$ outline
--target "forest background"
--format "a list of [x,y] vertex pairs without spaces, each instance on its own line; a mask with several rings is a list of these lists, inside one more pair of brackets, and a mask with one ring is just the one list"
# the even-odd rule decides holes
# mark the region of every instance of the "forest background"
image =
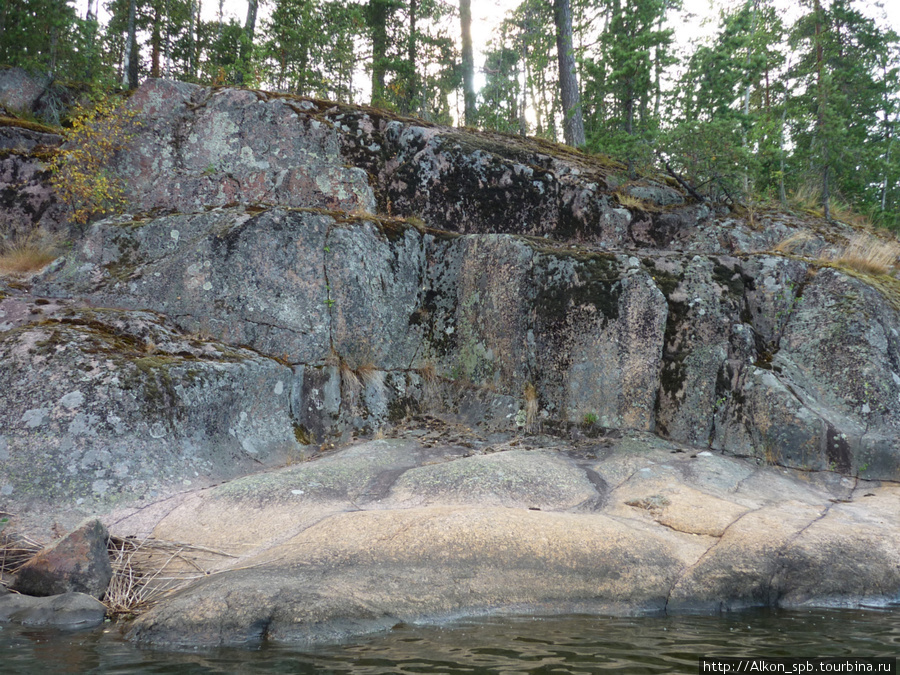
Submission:
[[491,40],[473,45],[471,0],[249,0],[245,17],[237,17],[223,0],[86,0],[4,0],[0,12],[0,62],[50,76],[48,82],[74,84],[97,100],[118,89],[133,89],[142,78],[164,76],[203,84],[251,86],[350,103],[369,104],[426,120],[562,141],[620,162],[624,180],[666,167],[705,199],[745,205],[790,201],[828,217],[858,214],[879,225],[900,229],[900,150],[894,139],[900,112],[900,41],[883,6],[851,0],[733,0],[711,3],[706,25],[678,0],[532,0],[478,3],[477,12],[497,8]]

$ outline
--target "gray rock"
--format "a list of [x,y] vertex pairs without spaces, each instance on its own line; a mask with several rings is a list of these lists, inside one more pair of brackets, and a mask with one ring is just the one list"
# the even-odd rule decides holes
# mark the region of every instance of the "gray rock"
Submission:
[[109,535],[105,526],[98,519],[91,519],[52,545],[40,551],[18,570],[10,588],[15,591],[29,596],[53,596],[71,592],[84,593],[99,599],[103,597],[112,576],[112,570],[107,549]]
[[86,594],[73,592],[47,597],[36,597],[0,592],[0,623],[15,623],[31,626],[66,628],[79,628],[95,626],[103,622],[105,615],[105,606],[95,598]]
[[210,206],[262,202],[292,207],[315,207],[365,212],[375,211],[374,196],[363,169],[347,166],[340,153],[340,132],[331,124],[318,118],[319,109],[309,113],[293,101],[246,90],[225,89],[219,92],[185,83],[153,78],[141,86],[129,100],[129,106],[138,112],[139,130],[132,141],[130,151],[121,155],[118,170],[127,183],[127,198],[137,212],[157,208],[189,212]]
[[21,519],[44,523],[52,517],[66,523],[83,518],[86,512],[103,513],[118,504],[150,499],[166,491],[180,490],[301,458],[307,453],[296,439],[289,412],[292,369],[253,352],[185,335],[153,313],[68,307],[44,321],[20,325],[0,334],[0,406],[5,412],[1,428],[7,447],[0,465],[4,477],[4,501]]
[[683,204],[685,200],[681,193],[674,189],[657,183],[649,182],[646,184],[631,184],[627,185],[622,189],[629,195],[640,200],[650,202],[658,206],[666,206]]
[[23,68],[16,67],[12,68],[4,68],[0,73],[0,105],[12,112],[33,111],[40,97],[44,94],[51,83],[50,78],[30,75]]

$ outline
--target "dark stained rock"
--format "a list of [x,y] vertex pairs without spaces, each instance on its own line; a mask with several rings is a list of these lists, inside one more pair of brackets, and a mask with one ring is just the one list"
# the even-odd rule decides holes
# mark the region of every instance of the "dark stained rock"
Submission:
[[93,597],[84,593],[72,592],[46,597],[35,597],[0,591],[0,623],[15,623],[32,626],[63,628],[85,628],[98,625],[103,622],[106,610],[103,604]]
[[112,569],[107,549],[108,531],[98,519],[91,519],[49,547],[42,550],[19,569],[11,586],[12,590],[27,595],[45,597],[75,592],[87,594],[99,599],[105,592],[112,576]]
[[[9,242],[25,239],[38,226],[49,232],[65,231],[67,224],[65,209],[57,200],[49,181],[50,176],[45,157],[40,157],[20,149],[0,153],[0,238]],[[4,138],[11,144],[20,148],[33,144],[32,136],[47,136],[10,127],[0,127],[0,133],[7,132],[4,136],[0,136],[0,145]]]
[[46,91],[50,84],[50,78],[31,75],[18,66],[13,68],[3,68],[0,78],[0,105],[11,112],[34,111],[39,99]]

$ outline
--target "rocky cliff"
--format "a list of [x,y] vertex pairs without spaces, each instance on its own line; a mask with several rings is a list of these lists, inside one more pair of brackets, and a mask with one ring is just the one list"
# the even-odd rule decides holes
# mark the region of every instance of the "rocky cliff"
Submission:
[[[358,435],[384,433],[416,415],[429,414],[476,429],[484,439],[546,435],[569,438],[636,434],[810,474],[871,483],[900,480],[900,285],[889,275],[867,273],[827,260],[855,234],[849,227],[766,211],[740,217],[693,202],[662,178],[628,181],[616,164],[540,141],[440,127],[376,110],[248,90],[213,89],[151,79],[127,101],[140,125],[111,168],[126,186],[128,212],[77,231],[69,251],[28,282],[6,283],[0,291],[0,492],[10,512],[80,516],[86,513],[139,508],[179,491],[299,460]],[[6,152],[5,194],[16,196],[17,170],[40,185],[41,158],[25,142]],[[46,196],[42,208],[7,210],[3,227],[7,234],[61,211]],[[695,551],[675,565],[693,565]]]

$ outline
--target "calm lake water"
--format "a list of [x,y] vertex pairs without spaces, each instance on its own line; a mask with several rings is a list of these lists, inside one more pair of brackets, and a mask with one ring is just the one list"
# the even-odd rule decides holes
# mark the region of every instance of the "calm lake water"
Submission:
[[870,656],[893,657],[900,655],[900,610],[810,610],[806,611],[758,611],[712,616],[613,618],[580,616],[472,619],[441,626],[404,625],[387,632],[345,644],[308,649],[272,644],[256,650],[219,649],[214,651],[182,653],[139,649],[122,639],[119,628],[112,624],[90,631],[62,632],[0,625],[0,674],[51,673],[344,673],[364,674],[405,673],[486,674],[541,673],[556,674],[613,672],[625,674],[698,673],[698,656]]

